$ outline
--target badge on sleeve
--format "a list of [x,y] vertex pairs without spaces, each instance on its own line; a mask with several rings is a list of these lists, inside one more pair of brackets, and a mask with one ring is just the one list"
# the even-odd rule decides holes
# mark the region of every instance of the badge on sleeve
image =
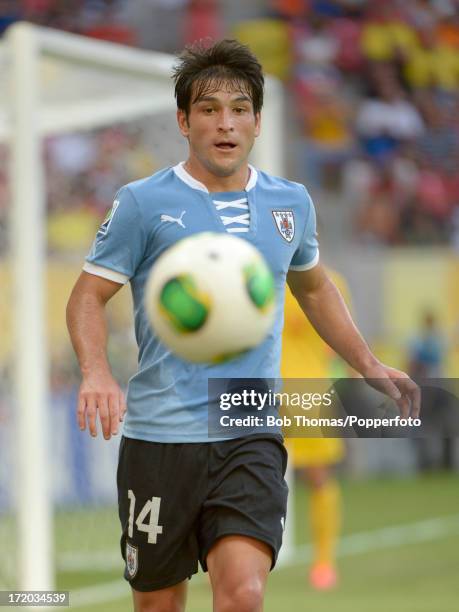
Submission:
[[107,233],[114,216],[119,205],[119,200],[115,199],[111,208],[107,214],[99,228],[98,233],[99,236],[105,236]]
[[295,226],[294,215],[293,211],[280,210],[278,211],[273,210],[272,213],[277,227],[282,237],[289,243],[293,240],[295,232]]

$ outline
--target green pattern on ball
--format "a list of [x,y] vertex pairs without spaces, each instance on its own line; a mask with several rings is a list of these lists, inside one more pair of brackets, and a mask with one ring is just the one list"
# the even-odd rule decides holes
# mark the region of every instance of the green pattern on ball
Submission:
[[244,274],[246,283],[246,287],[250,298],[256,307],[262,310],[267,308],[273,303],[275,295],[274,281],[272,273],[266,265],[262,262],[257,261],[249,265],[244,268]]
[[190,276],[183,275],[170,279],[163,287],[160,296],[160,303],[162,311],[177,331],[188,333],[195,332],[203,326],[207,318],[209,312],[208,305],[209,301],[206,296],[198,291],[195,284]]

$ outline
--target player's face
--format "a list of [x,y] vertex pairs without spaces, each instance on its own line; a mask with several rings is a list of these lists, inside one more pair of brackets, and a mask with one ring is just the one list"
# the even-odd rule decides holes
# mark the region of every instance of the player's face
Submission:
[[208,173],[217,177],[230,177],[242,172],[246,176],[248,156],[260,131],[260,113],[254,114],[252,102],[247,92],[229,87],[216,90],[209,88],[198,99],[193,101],[188,116],[182,111],[178,111],[178,120],[181,133],[188,139],[190,149],[188,163],[190,169],[204,174]]

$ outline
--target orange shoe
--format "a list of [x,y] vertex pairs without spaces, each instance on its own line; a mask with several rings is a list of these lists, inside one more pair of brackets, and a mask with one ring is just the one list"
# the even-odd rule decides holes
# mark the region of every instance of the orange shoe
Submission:
[[323,591],[332,589],[337,586],[338,580],[337,572],[334,566],[324,563],[319,563],[312,566],[309,576],[309,582],[314,589]]

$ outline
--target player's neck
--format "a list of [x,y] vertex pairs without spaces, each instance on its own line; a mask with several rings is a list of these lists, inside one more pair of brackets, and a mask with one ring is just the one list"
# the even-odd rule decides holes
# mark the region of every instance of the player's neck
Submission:
[[250,174],[249,164],[245,164],[232,175],[225,177],[221,177],[214,174],[190,158],[184,163],[184,169],[196,180],[203,184],[210,193],[217,192],[233,192],[244,191],[249,180]]

